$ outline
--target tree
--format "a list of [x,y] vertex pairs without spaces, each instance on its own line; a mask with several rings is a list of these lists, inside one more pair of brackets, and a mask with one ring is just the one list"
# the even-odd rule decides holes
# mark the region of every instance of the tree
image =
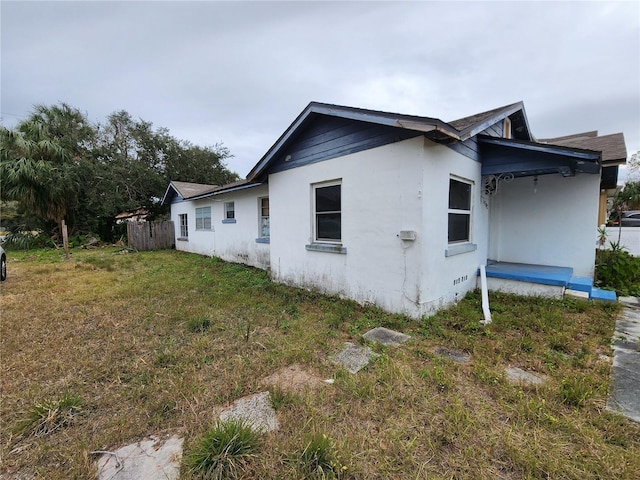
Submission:
[[640,181],[640,152],[637,151],[633,154],[632,154],[627,162],[627,167],[629,171],[629,179],[632,181]]
[[624,211],[629,210],[636,210],[640,209],[640,181],[634,181],[626,183],[622,190],[619,191],[614,199],[614,208]]
[[17,126],[16,130],[0,129],[0,176],[2,180],[2,199],[17,201],[22,208],[46,222],[53,222],[60,228],[67,214],[77,203],[78,176],[75,168],[85,147],[83,143],[91,137],[91,131],[83,114],[65,104],[54,107],[36,106],[31,116]]
[[115,216],[122,211],[144,208],[156,214],[164,213],[159,203],[170,180],[177,180],[198,183],[223,184],[237,180],[238,176],[227,169],[223,161],[231,156],[224,146],[202,147],[172,137],[166,128],[155,128],[151,122],[133,118],[128,112],[123,110],[110,114],[105,122],[92,124],[82,112],[63,103],[55,106],[36,106],[28,119],[18,125],[15,130],[1,129],[0,175],[2,179],[0,201],[17,201],[20,211],[39,217],[47,230],[51,228],[50,221],[59,226],[64,218],[73,233],[97,233],[104,239],[113,239]]

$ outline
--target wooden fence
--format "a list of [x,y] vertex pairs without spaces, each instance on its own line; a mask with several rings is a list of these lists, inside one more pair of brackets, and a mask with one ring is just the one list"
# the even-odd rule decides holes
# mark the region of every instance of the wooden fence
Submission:
[[140,250],[153,250],[174,248],[175,242],[174,223],[171,221],[163,221],[159,222],[127,222],[127,232],[129,248]]

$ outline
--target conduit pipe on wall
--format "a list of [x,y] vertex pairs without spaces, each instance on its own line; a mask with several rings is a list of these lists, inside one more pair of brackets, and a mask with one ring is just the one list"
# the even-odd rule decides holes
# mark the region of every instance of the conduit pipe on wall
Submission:
[[484,326],[492,322],[491,313],[489,308],[488,289],[487,282],[485,265],[480,265],[481,286],[482,300],[482,307],[484,316],[484,320],[481,322]]

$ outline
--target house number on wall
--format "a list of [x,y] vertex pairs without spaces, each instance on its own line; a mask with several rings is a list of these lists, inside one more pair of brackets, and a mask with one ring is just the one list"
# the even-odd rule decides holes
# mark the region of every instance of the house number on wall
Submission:
[[454,280],[453,283],[454,286],[459,284],[467,280],[468,279],[468,275],[466,275],[461,277],[460,277]]

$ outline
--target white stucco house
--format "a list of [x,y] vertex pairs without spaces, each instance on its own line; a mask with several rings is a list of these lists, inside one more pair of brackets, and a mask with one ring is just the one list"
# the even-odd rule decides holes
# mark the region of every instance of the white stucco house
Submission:
[[172,181],[162,201],[169,204],[176,231],[176,248],[267,269],[275,281],[341,296],[419,318],[450,304],[477,287],[479,267],[485,265],[490,288],[526,294],[561,296],[569,288],[596,298],[600,293],[591,286],[595,256],[594,233],[598,224],[599,196],[627,157],[621,133],[608,142],[616,148],[587,149],[558,144],[565,137],[545,142],[533,138],[522,102],[449,122],[436,119],[316,103],[309,104],[242,181],[223,186],[203,185]]

